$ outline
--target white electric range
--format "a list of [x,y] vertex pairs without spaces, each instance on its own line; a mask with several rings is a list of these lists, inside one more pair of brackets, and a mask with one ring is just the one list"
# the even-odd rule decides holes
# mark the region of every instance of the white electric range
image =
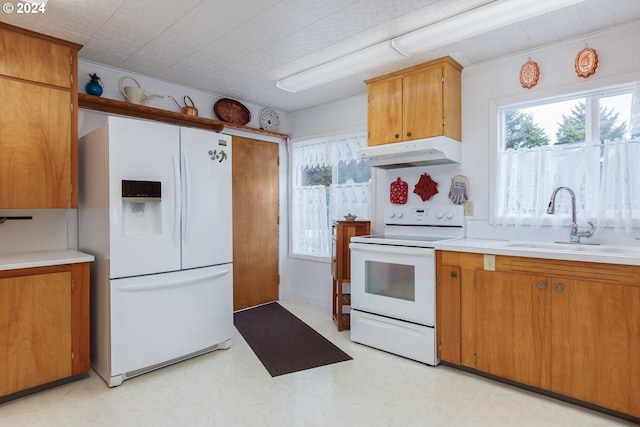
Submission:
[[436,298],[435,245],[439,242],[463,238],[465,234],[464,208],[458,205],[422,206],[393,205],[386,208],[384,234],[353,237],[350,244],[351,254],[351,337],[353,341],[432,365],[439,364],[436,352]]

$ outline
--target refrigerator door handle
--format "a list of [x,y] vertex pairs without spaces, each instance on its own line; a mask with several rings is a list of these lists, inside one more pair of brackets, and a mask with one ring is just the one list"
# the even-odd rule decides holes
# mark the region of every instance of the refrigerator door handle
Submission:
[[184,225],[184,231],[183,240],[184,244],[188,244],[190,239],[191,223],[189,214],[191,206],[191,176],[190,162],[189,159],[188,154],[185,150],[183,153],[183,158],[184,166],[183,164],[184,176],[184,192],[185,196],[184,207],[183,221]]
[[229,268],[224,270],[221,270],[214,273],[178,281],[171,279],[160,281],[155,281],[154,283],[146,284],[139,284],[125,285],[117,288],[118,291],[127,292],[140,292],[171,288],[180,287],[195,283],[201,283],[205,280],[218,278],[226,275],[230,273]]
[[182,199],[181,190],[180,169],[178,160],[174,153],[172,158],[173,162],[174,182],[174,190],[176,197],[174,208],[174,231],[173,236],[174,246],[178,246],[180,243],[179,239],[180,231],[180,220],[179,222],[180,214],[182,209],[181,202]]

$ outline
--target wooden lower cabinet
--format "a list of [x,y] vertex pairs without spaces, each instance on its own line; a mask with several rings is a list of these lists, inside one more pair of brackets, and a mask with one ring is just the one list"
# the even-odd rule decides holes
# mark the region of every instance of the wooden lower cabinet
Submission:
[[549,314],[550,294],[547,289],[549,281],[547,277],[515,273],[492,272],[479,270],[476,274],[476,368],[484,372],[532,386],[545,389],[549,388],[549,367],[551,354],[550,347],[551,318]]
[[89,265],[85,263],[4,271],[0,271],[0,361],[0,397],[23,391],[87,372],[89,368]]
[[552,335],[551,391],[592,403],[640,418],[640,283],[632,285],[554,278],[551,289],[552,297],[551,313]]
[[[438,332],[439,356],[441,360],[575,399],[640,419],[640,302],[640,267],[502,256],[496,256],[496,271],[483,270],[483,255],[444,252],[437,255],[438,287]],[[460,278],[451,278],[452,272],[459,274]]]

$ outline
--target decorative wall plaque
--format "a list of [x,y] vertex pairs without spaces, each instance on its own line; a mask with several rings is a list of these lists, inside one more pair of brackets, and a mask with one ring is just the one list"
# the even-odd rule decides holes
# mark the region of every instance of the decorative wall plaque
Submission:
[[521,67],[520,74],[520,82],[523,88],[529,89],[537,85],[540,76],[540,72],[538,64],[536,62],[529,60]]
[[579,52],[576,57],[574,67],[577,77],[586,78],[596,73],[599,63],[597,52],[592,48],[586,47]]

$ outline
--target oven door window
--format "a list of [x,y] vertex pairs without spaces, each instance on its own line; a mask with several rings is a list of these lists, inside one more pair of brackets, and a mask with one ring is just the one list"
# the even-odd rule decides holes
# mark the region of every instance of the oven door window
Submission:
[[409,301],[415,301],[415,269],[413,265],[398,264],[385,262],[373,261],[366,261],[365,272],[365,292],[369,294],[399,299]]

